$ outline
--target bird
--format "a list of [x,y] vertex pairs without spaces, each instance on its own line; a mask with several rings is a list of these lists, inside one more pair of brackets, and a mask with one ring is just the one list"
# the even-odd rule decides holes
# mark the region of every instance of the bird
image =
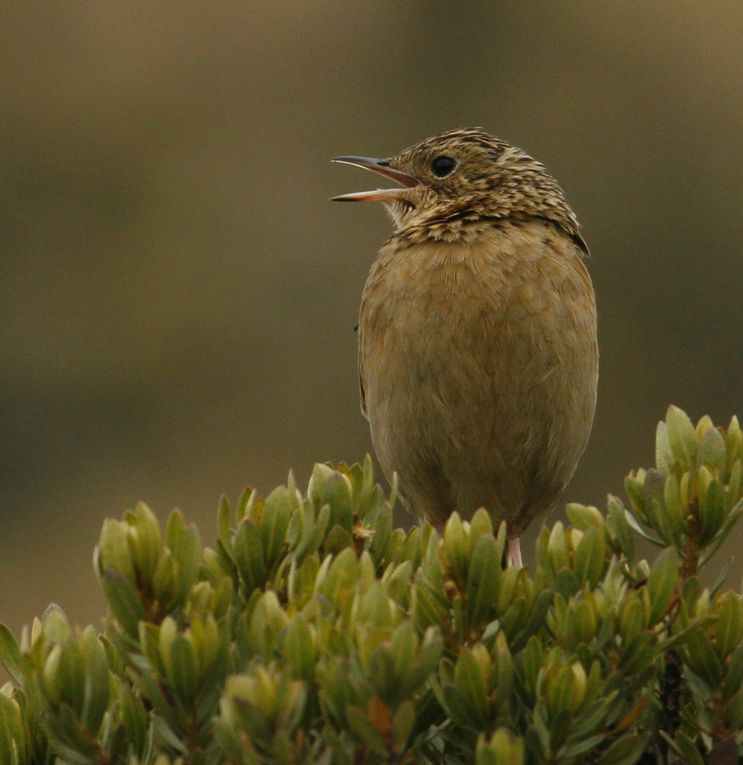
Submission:
[[358,365],[362,414],[368,419],[374,452],[389,481],[397,473],[400,499],[407,509],[442,532],[448,519],[455,510],[465,521],[483,506],[496,524],[506,521],[505,566],[523,567],[519,538],[533,519],[555,508],[587,445],[596,406],[598,371],[596,295],[584,260],[590,254],[576,217],[556,179],[531,155],[480,128],[460,128],[436,135],[386,158],[339,156],[332,161],[358,167],[398,183],[396,187],[342,194],[331,201],[383,203],[392,218],[394,231],[374,260],[363,289],[358,322]]

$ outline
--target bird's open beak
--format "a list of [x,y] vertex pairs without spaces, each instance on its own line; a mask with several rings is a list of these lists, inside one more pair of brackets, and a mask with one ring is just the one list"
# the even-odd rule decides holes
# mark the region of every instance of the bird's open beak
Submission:
[[402,184],[403,188],[381,189],[344,194],[333,197],[330,201],[373,201],[387,203],[400,199],[405,193],[406,189],[419,185],[418,179],[391,166],[390,160],[356,156],[342,156],[331,159],[331,161],[355,166],[373,172]]

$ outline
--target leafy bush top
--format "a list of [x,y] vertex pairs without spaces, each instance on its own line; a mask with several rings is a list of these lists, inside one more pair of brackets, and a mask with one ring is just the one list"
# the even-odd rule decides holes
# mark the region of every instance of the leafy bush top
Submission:
[[[567,505],[569,524],[543,528],[537,542],[535,571],[501,568],[506,536],[482,509],[468,522],[453,514],[441,539],[429,525],[393,530],[392,502],[374,482],[371,465],[316,465],[304,496],[291,478],[264,500],[248,489],[233,508],[225,498],[219,505],[216,547],[202,549],[198,532],[174,510],[163,529],[146,505],[104,523],[94,563],[110,608],[104,631],[72,629],[60,608],[53,606],[16,640],[5,627],[0,628],[0,659],[13,679],[0,690],[0,763],[11,765],[69,763],[112,765],[307,763],[473,763],[495,765],[530,763],[737,763],[743,741],[743,606],[740,593],[723,589],[725,567],[708,589],[698,577],[743,511],[743,435],[735,418],[725,430],[704,417],[695,427],[684,413],[672,406],[657,432],[655,469],[634,471],[625,479],[629,505],[610,495],[606,512],[576,504]],[[635,556],[638,536],[662,549],[653,566]]]

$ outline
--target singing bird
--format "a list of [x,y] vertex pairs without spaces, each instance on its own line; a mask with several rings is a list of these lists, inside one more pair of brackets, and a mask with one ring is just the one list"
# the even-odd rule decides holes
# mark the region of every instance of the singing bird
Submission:
[[486,508],[495,522],[506,521],[508,535],[507,564],[521,567],[520,537],[530,521],[556,505],[586,446],[595,412],[598,365],[595,295],[584,261],[589,251],[561,187],[542,165],[525,152],[477,128],[451,130],[383,159],[355,156],[336,157],[334,161],[359,167],[399,183],[399,187],[339,195],[332,200],[383,202],[394,222],[394,233],[378,253],[363,290],[358,329],[358,359],[362,412],[369,421],[374,449],[387,478],[397,471],[401,498],[408,509],[442,529],[453,511],[468,519],[480,507]]

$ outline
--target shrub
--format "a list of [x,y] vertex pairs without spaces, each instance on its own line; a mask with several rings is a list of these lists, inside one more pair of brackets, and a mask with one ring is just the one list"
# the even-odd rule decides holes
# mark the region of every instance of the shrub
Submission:
[[[144,503],[103,525],[94,565],[110,607],[104,629],[72,629],[60,608],[53,606],[16,640],[4,626],[0,631],[0,659],[13,680],[0,689],[0,762],[15,765],[65,763],[145,765],[231,763],[472,763],[498,765],[529,763],[737,763],[743,725],[743,606],[740,593],[723,589],[727,566],[705,587],[698,578],[743,511],[743,435],[735,418],[725,430],[704,417],[695,427],[681,410],[671,407],[656,433],[656,468],[634,471],[626,479],[627,506],[610,495],[605,514],[591,506],[567,505],[568,524],[543,528],[537,542],[535,571],[501,568],[506,535],[482,509],[468,522],[453,514],[441,539],[429,525],[393,529],[392,502],[374,482],[371,465],[316,465],[304,496],[291,478],[264,500],[248,489],[233,508],[225,498],[219,503],[216,546],[202,549],[198,532],[174,510],[163,529]],[[652,566],[636,556],[638,538],[662,549]]]

